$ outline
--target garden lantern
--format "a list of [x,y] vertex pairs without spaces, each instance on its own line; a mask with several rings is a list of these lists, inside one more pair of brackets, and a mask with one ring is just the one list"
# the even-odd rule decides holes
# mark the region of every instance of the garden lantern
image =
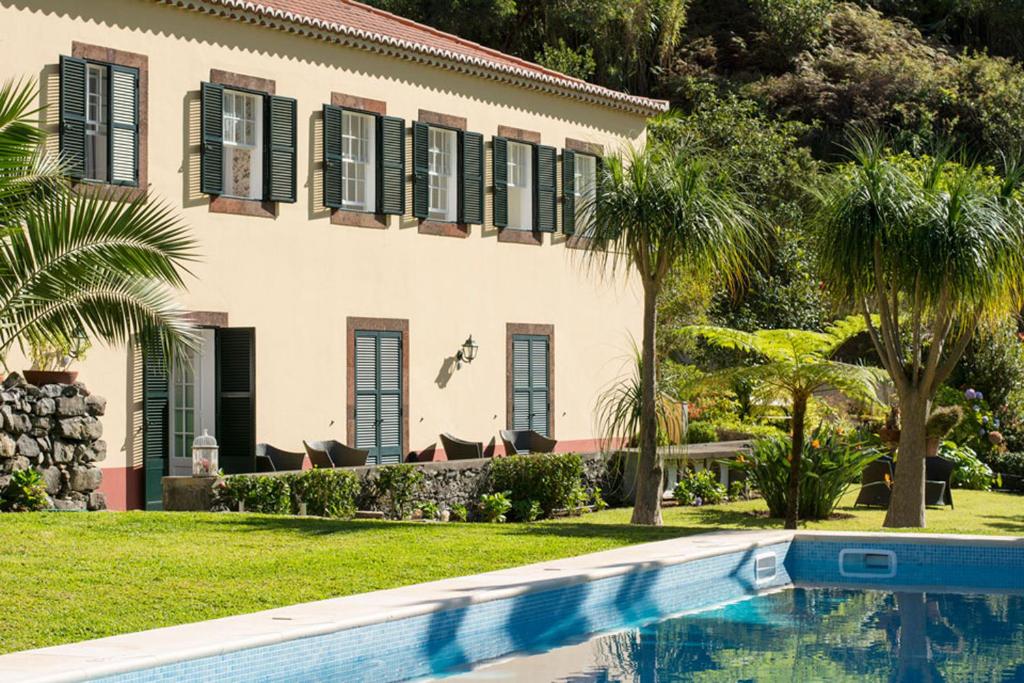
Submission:
[[219,449],[216,439],[204,429],[203,434],[194,439],[192,449],[192,473],[194,477],[211,477],[216,475],[218,470],[218,453]]
[[463,344],[461,349],[456,353],[456,359],[459,364],[463,362],[470,363],[475,359],[478,349],[478,344],[473,339],[471,334]]

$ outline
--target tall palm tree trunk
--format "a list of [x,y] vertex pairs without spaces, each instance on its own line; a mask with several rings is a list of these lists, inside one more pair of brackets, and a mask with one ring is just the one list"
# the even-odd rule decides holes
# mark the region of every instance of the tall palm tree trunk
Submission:
[[661,460],[657,450],[656,372],[655,345],[657,285],[651,281],[644,281],[644,294],[643,333],[641,364],[641,417],[640,446],[635,503],[632,518],[632,524],[653,525],[662,525],[661,505],[663,470]]
[[925,480],[926,424],[929,407],[929,402],[922,389],[913,388],[900,398],[901,429],[897,455],[897,466],[889,508],[883,526],[892,528],[925,526]]
[[793,403],[792,430],[792,448],[790,458],[790,469],[788,479],[787,507],[785,522],[785,528],[795,530],[798,522],[799,510],[800,476],[801,464],[805,438],[804,433],[808,397],[799,394],[794,397]]

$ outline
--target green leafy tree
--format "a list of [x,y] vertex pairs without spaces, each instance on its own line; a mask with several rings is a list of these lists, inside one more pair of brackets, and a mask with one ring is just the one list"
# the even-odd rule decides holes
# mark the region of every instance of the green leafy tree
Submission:
[[685,333],[719,347],[739,351],[754,358],[754,364],[735,367],[714,373],[711,377],[734,382],[738,379],[749,383],[764,396],[785,396],[790,402],[792,432],[785,525],[789,529],[797,528],[801,465],[805,440],[805,420],[809,401],[815,393],[828,389],[838,390],[854,399],[868,402],[877,400],[878,368],[835,361],[831,358],[841,346],[865,328],[858,318],[850,318],[832,325],[824,332],[789,329],[761,330],[750,332],[711,326],[691,326],[684,329]]
[[632,520],[635,524],[661,524],[662,464],[657,449],[657,392],[655,352],[658,296],[673,266],[681,266],[693,272],[718,272],[728,284],[738,281],[749,267],[761,241],[759,227],[753,209],[733,188],[729,174],[693,150],[654,144],[641,150],[631,149],[624,154],[606,158],[600,173],[597,210],[583,209],[583,215],[593,216],[592,223],[582,231],[589,236],[586,255],[602,274],[625,270],[636,274],[643,289],[643,336],[641,350],[641,427],[636,499]]
[[964,166],[938,158],[916,162],[887,156],[884,140],[875,135],[856,135],[851,146],[852,162],[838,169],[821,191],[818,225],[822,275],[841,302],[861,311],[876,351],[895,388],[902,422],[898,448],[899,470],[885,524],[889,527],[923,527],[925,523],[925,482],[926,424],[936,392],[950,375],[982,321],[1020,310],[1024,281],[1024,212],[1017,189],[1024,172],[1018,164],[1009,164],[1004,179],[993,177],[977,166]]
[[12,349],[33,340],[66,339],[82,334],[109,343],[124,343],[133,338],[161,343],[167,355],[195,341],[184,311],[174,299],[173,290],[182,287],[184,264],[195,258],[194,243],[187,230],[165,205],[143,197],[133,201],[108,200],[101,190],[77,190],[67,184],[61,163],[45,153],[45,134],[34,122],[38,113],[30,109],[35,97],[34,86],[9,83],[0,88],[0,359],[5,360]]

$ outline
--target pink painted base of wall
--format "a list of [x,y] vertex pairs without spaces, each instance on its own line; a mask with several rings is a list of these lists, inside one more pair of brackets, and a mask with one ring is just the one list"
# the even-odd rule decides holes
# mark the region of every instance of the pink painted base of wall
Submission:
[[102,481],[98,490],[105,495],[108,509],[119,511],[134,509],[140,509],[144,508],[143,472],[142,468],[126,467],[111,467],[102,469]]

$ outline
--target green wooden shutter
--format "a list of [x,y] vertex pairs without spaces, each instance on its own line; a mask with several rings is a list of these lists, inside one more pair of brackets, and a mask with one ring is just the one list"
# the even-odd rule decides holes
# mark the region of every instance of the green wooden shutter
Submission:
[[326,207],[338,209],[342,207],[343,197],[342,125],[343,109],[329,105],[323,105],[323,202]]
[[413,216],[422,219],[428,218],[429,214],[429,125],[418,122],[413,122]]
[[162,492],[162,478],[168,474],[168,438],[169,380],[167,366],[160,343],[147,343],[142,349],[143,411],[143,430],[142,445],[143,449],[144,505],[146,510],[159,510],[163,509]]
[[482,224],[484,211],[483,207],[484,179],[483,137],[480,133],[460,131],[459,138],[460,187],[459,202],[459,222],[465,224]]
[[111,125],[111,183],[138,186],[138,70],[134,68],[110,65]]
[[402,401],[402,335],[398,332],[357,331],[355,337],[355,447],[369,450],[368,463],[387,464],[402,462],[404,455]]
[[218,328],[216,332],[216,436],[218,440],[220,465],[228,474],[255,471],[255,330],[251,328]]
[[549,436],[550,389],[549,374],[549,341],[546,336],[530,335],[514,335],[513,340],[513,387],[511,429],[520,430],[531,429],[545,436]]
[[60,56],[60,87],[59,91],[60,123],[59,137],[61,156],[66,165],[67,173],[71,178],[80,179],[85,178],[86,168],[86,110],[87,66],[84,60],[66,56]]
[[564,150],[562,161],[562,189],[563,195],[562,218],[562,230],[565,235],[571,235],[575,233],[575,217],[576,213],[575,200],[575,152],[571,150]]
[[534,203],[535,219],[534,224],[537,230],[543,232],[554,232],[556,227],[557,194],[556,177],[557,153],[554,147],[540,145],[534,145]]
[[223,193],[223,85],[203,82],[201,88],[201,191],[207,194],[218,195]]
[[493,194],[493,225],[500,228],[508,227],[508,142],[506,138],[495,136],[492,140],[492,172]]
[[530,428],[542,435],[549,436],[549,384],[548,361],[548,339],[544,337],[533,337],[530,341],[530,384],[531,392],[530,415]]
[[377,119],[377,212],[389,215],[403,215],[405,210],[405,119],[380,115]]
[[525,430],[530,429],[530,410],[531,398],[530,391],[529,352],[530,342],[528,337],[517,337],[513,337],[513,387],[512,416],[510,428],[514,430]]
[[296,199],[297,105],[296,99],[277,96],[264,96],[268,124],[265,128],[265,155],[267,170],[265,177],[264,199],[277,202],[294,203]]
[[376,462],[378,438],[377,405],[377,337],[375,332],[355,332],[355,413],[354,417],[355,427],[355,448],[370,450],[369,462]]

